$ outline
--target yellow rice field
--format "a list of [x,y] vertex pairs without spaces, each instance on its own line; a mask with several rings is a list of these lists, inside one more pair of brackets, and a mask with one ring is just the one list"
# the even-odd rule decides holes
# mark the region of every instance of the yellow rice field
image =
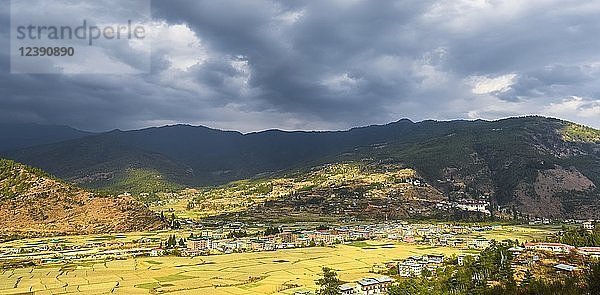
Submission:
[[435,248],[404,244],[390,244],[374,241],[367,246],[359,247],[347,245],[339,245],[335,247],[323,247],[283,250],[271,252],[244,253],[190,258],[170,257],[151,257],[103,262],[90,262],[73,265],[9,270],[3,272],[0,276],[0,294],[19,294],[33,291],[37,294],[68,294],[72,293],[89,294],[147,294],[151,291],[174,294],[292,294],[296,291],[316,288],[314,280],[318,278],[322,267],[327,266],[337,269],[341,279],[345,281],[354,281],[363,277],[375,275],[369,272],[374,264],[408,257],[416,254],[439,253],[450,255],[460,250],[449,248]]

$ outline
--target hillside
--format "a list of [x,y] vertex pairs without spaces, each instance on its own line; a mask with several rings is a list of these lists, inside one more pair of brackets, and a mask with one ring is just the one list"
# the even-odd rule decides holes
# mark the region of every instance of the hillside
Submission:
[[[58,176],[86,187],[125,190],[153,192],[155,187],[198,186],[221,184],[242,179],[280,177],[292,171],[306,171],[313,167],[329,163],[342,163],[352,161],[393,163],[415,170],[424,180],[451,200],[466,198],[485,198],[506,214],[522,213],[536,216],[559,217],[588,217],[598,215],[600,175],[600,131],[557,119],[538,117],[521,117],[494,121],[425,121],[415,123],[405,119],[388,124],[356,128],[345,131],[319,132],[287,132],[275,130],[246,134],[185,125],[169,126],[130,131],[118,131],[4,153],[8,157],[46,170]],[[130,171],[144,171],[142,175],[155,175],[160,182],[146,189],[144,178]]]
[[3,153],[5,157],[39,167],[57,176],[90,188],[107,187],[126,178],[125,171],[130,168],[152,170],[162,174],[166,181],[192,186],[222,184],[231,181],[280,172],[295,168],[309,167],[320,163],[323,158],[351,150],[357,147],[397,140],[420,141],[446,134],[456,128],[468,125],[467,121],[444,122],[431,128],[430,122],[413,123],[407,119],[385,125],[356,128],[346,131],[320,132],[287,132],[275,130],[246,134],[228,131],[222,131],[199,126],[177,125],[129,131],[115,131],[98,135]]
[[137,201],[131,197],[106,197],[95,195],[53,178],[41,170],[33,168],[8,160],[0,159],[0,225],[0,239],[15,236],[36,236],[66,234],[85,234],[135,231],[161,227],[161,223],[157,216]]
[[[361,148],[350,154],[338,159],[367,157],[399,161],[417,170],[423,177],[452,198],[486,196],[495,204],[509,211],[514,207],[519,211],[533,216],[586,218],[598,216],[597,210],[600,206],[600,193],[598,189],[600,182],[600,145],[596,142],[589,140],[589,136],[579,136],[577,140],[567,140],[573,137],[571,123],[541,117],[528,117],[526,118],[514,118],[491,122],[479,121],[472,122],[467,128],[457,129],[447,135],[416,143],[394,142],[382,146]],[[586,128],[587,134],[598,131],[590,128]]]
[[246,219],[254,221],[262,220],[266,222],[283,221],[331,220],[405,218],[443,216],[450,217],[451,210],[441,210],[436,204],[447,203],[448,199],[440,192],[423,181],[414,170],[395,164],[350,162],[324,165],[308,170],[289,174],[284,177],[238,181],[212,188],[190,189],[167,195],[162,200],[153,202],[151,208],[156,211],[173,211],[179,217],[200,218],[214,217],[223,218],[231,218],[237,220]]

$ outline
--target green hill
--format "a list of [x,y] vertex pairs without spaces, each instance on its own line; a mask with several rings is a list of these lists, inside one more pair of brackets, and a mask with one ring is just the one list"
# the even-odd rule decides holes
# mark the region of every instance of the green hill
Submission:
[[[279,177],[290,171],[300,171],[324,164],[351,161],[393,163],[416,170],[426,181],[451,199],[484,197],[503,210],[515,207],[526,214],[555,217],[572,216],[584,218],[597,215],[600,178],[600,144],[597,139],[600,131],[561,120],[541,117],[520,117],[494,121],[426,121],[414,123],[408,120],[402,120],[388,124],[355,128],[345,131],[319,132],[286,132],[275,130],[246,134],[185,125],[179,125],[130,131],[117,131],[46,145],[33,147],[5,153],[6,157],[12,158],[46,170],[60,177],[90,188],[113,188],[138,192],[176,189],[180,186],[194,187],[227,183],[231,181],[260,177]],[[148,181],[148,175],[155,175],[153,181]]]

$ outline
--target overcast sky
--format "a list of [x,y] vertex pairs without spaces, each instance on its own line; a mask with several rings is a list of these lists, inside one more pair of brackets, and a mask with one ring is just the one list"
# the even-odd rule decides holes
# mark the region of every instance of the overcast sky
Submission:
[[0,121],[63,124],[87,130],[129,129],[178,123],[185,123],[246,132],[275,128],[290,130],[327,130],[382,123],[408,118],[415,121],[427,119],[494,119],[517,115],[536,114],[557,117],[600,128],[600,1],[478,0],[428,1],[316,0],[311,1],[213,0],[157,0],[152,2],[152,21],[160,36],[152,44],[152,69],[150,74],[97,75],[75,74],[11,74],[9,56],[10,17],[8,1],[0,0],[0,111]]

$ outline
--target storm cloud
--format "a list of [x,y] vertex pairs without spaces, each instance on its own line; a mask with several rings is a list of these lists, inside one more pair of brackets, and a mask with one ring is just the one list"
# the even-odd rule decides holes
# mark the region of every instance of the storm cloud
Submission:
[[[600,128],[600,21],[600,1],[497,1],[493,0],[407,1],[325,0],[314,1],[209,0],[154,0],[152,4],[152,17],[157,36],[152,46],[152,71],[147,74],[124,75],[72,74],[10,74],[9,46],[0,46],[0,121],[62,124],[88,130],[128,129],[177,123],[186,123],[247,132],[273,128],[304,130],[345,129],[354,126],[385,123],[403,118],[415,120],[432,119],[495,119],[509,116],[535,114],[557,117]],[[8,0],[0,3],[1,44],[9,44],[10,27]]]

